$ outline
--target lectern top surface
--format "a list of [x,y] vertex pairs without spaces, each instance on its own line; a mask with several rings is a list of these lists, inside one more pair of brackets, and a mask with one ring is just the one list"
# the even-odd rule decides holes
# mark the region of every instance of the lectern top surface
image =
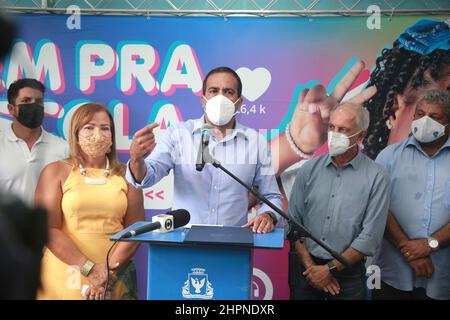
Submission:
[[[154,243],[180,244],[183,244],[185,238],[189,231],[189,228],[181,227],[171,232],[165,233],[156,232],[154,231],[145,233],[129,238],[122,240],[127,241],[147,242]],[[279,249],[283,248],[284,240],[284,230],[281,228],[275,228],[271,233],[261,234],[253,233],[253,247],[258,248],[268,248]],[[112,236],[111,240],[116,240],[124,233],[150,223],[146,221],[140,221]],[[221,226],[216,226],[216,228],[221,228]]]

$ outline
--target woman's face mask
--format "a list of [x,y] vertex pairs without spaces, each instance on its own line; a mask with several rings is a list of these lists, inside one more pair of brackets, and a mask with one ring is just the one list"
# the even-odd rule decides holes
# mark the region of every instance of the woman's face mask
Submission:
[[241,98],[239,98],[234,102],[224,96],[219,94],[208,100],[205,96],[204,98],[206,101],[205,112],[208,118],[214,125],[218,126],[222,126],[228,124],[232,120],[233,116],[237,113],[235,110],[235,103]]
[[79,135],[79,144],[82,151],[87,155],[93,158],[104,157],[109,151],[112,145],[112,141],[111,134],[102,134],[97,131],[92,134],[87,136],[83,135]]

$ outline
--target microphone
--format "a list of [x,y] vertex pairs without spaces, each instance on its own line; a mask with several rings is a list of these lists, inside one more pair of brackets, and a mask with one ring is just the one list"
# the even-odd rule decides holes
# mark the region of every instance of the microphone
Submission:
[[152,223],[147,224],[145,225],[129,231],[122,235],[121,238],[127,238],[152,231],[163,233],[169,232],[179,227],[186,225],[190,220],[190,215],[188,211],[184,209],[179,209],[163,214],[157,215],[152,217]]
[[204,157],[203,158],[204,149],[208,146],[210,137],[210,131],[213,127],[212,126],[208,124],[204,124],[201,129],[201,140],[199,146],[198,155],[197,153],[196,170],[198,171],[202,171],[206,163]]

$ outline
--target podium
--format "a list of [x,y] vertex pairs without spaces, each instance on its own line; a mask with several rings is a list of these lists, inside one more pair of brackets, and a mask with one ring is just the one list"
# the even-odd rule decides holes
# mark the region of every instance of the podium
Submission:
[[[148,232],[137,236],[119,240],[123,241],[144,242],[148,244],[148,260],[147,299],[152,300],[247,300],[251,299],[252,272],[253,268],[252,261],[253,248],[282,249],[284,241],[284,229],[276,228],[273,232],[264,234],[253,234],[253,244],[246,245],[230,243],[230,239],[225,243],[218,242],[213,244],[198,243],[185,241],[186,237],[191,229],[187,228],[180,228],[168,233]],[[117,240],[124,233],[142,226],[150,222],[138,222],[111,237],[111,240]],[[224,228],[219,225],[212,228]],[[242,228],[240,227],[225,227],[229,228]],[[218,233],[223,230],[217,229]]]

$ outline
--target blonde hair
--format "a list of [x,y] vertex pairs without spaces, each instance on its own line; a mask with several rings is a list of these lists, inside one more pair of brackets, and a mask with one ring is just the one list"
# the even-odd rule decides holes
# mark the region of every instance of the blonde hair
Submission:
[[115,174],[123,177],[125,173],[125,166],[117,158],[116,154],[115,131],[114,121],[108,109],[101,104],[93,103],[86,103],[77,109],[74,113],[71,119],[69,140],[70,154],[70,158],[74,165],[74,169],[78,168],[79,164],[84,164],[86,160],[85,156],[80,147],[79,142],[78,134],[81,128],[91,121],[95,114],[100,112],[104,112],[107,114],[110,121],[110,125],[112,144],[110,151],[105,155],[108,157],[110,164],[110,170],[111,174]]

